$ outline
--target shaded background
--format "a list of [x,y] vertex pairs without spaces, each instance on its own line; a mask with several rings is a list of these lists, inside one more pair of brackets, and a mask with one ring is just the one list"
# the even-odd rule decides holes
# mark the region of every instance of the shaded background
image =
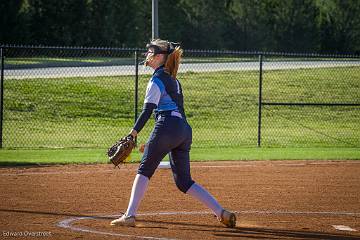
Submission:
[[[351,53],[360,54],[360,1],[356,0],[240,0],[227,0],[223,1],[209,0],[159,0],[159,34],[161,38],[182,42],[184,49],[211,49],[253,51],[315,52],[320,53]],[[0,44],[6,44],[86,46],[141,47],[151,38],[151,0],[64,0],[59,1],[45,0],[13,0],[0,2],[0,24],[2,29],[0,35]]]

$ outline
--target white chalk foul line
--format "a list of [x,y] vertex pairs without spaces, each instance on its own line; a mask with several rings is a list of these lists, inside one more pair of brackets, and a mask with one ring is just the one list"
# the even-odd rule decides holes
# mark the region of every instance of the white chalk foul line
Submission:
[[123,237],[132,238],[146,239],[157,240],[172,240],[174,239],[166,238],[152,237],[146,236],[128,235],[130,234],[117,233],[101,231],[83,227],[78,227],[72,226],[72,222],[73,222],[86,219],[96,219],[100,217],[74,217],[76,218],[72,218],[64,220],[58,223],[57,226],[64,228],[70,229],[74,231],[80,232],[84,232],[96,234],[106,235]]
[[39,172],[29,172],[23,171],[25,172],[11,173],[4,173],[0,174],[0,176],[18,176],[37,175],[55,175],[74,174],[81,174],[100,173],[105,173],[112,172],[115,170],[110,170],[100,170],[84,171],[86,170],[80,171],[64,171],[58,170],[60,171]]
[[[155,240],[176,240],[171,238],[165,238],[149,236],[142,236],[119,233],[100,231],[84,227],[77,227],[72,225],[73,222],[88,219],[113,218],[119,217],[119,215],[107,215],[105,216],[83,217],[76,217],[63,220],[58,223],[57,226],[62,228],[69,229],[73,231],[82,232],[105,235],[116,236],[130,238],[148,239]],[[243,210],[241,211],[234,211],[235,213],[242,214],[271,214],[304,215],[335,215],[340,216],[345,215],[356,216],[360,216],[360,213],[352,212],[338,212],[326,211],[322,212],[318,211],[298,211],[266,210],[265,211],[259,210]],[[174,211],[172,212],[157,212],[153,213],[151,212],[138,214],[138,216],[152,216],[159,215],[157,216],[166,215],[200,215],[213,214],[212,212],[206,211],[195,211],[191,212],[179,211]],[[334,229],[336,226],[347,227],[347,229],[352,229],[348,227],[340,225],[333,225]],[[345,231],[358,231],[353,229],[351,230],[342,230]]]
[[[14,173],[0,173],[0,176],[15,176],[38,175],[51,175],[74,174],[78,174],[101,173],[110,173],[114,172],[114,169],[97,169],[95,170],[91,170],[69,171],[56,171],[40,172],[42,171],[36,172],[26,171],[26,170]],[[360,161],[347,161],[341,162],[331,161],[325,162],[311,162],[307,163],[305,162],[299,163],[295,162],[293,163],[283,163],[277,162],[272,166],[287,166],[291,167],[311,165],[331,165],[339,163],[344,164],[360,164]],[[238,162],[239,164],[214,165],[192,165],[191,168],[232,168],[253,167],[257,167],[256,161],[254,162]],[[119,168],[121,169],[116,169],[116,171],[136,171],[136,168]]]
[[[239,211],[234,211],[235,213],[242,214],[274,214],[281,215],[279,214],[287,215],[285,214],[292,215],[336,215],[340,216],[344,215],[353,216],[360,216],[360,211],[359,213],[349,212],[344,212],[322,211],[296,211],[276,210],[243,210]],[[146,213],[142,213],[137,215],[140,216],[145,216],[164,215],[200,215],[213,214],[212,212],[208,211],[194,211],[190,212],[180,211],[168,212]],[[116,217],[116,215],[114,216],[107,216],[110,217]]]
[[342,212],[322,211],[286,211],[276,210],[266,211],[250,210],[246,210],[244,211],[235,211],[236,213],[249,214],[276,214],[281,215],[279,214],[288,215],[286,214],[291,215],[335,215],[342,216],[340,215],[356,216],[360,216],[360,213],[346,212]]
[[357,230],[352,228],[348,226],[342,225],[332,225],[336,230],[345,231],[357,231]]

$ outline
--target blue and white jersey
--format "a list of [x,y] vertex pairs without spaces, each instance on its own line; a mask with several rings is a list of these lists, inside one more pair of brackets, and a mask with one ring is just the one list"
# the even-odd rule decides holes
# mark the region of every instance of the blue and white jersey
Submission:
[[[158,106],[155,110],[157,112],[173,110],[178,110],[178,106],[177,105],[166,90],[166,88],[164,84],[164,79],[160,79],[159,75],[159,73],[164,72],[162,68],[156,71],[158,74],[154,74],[152,78],[149,81],[147,86],[146,93],[144,101],[144,104],[148,103],[152,103]],[[178,80],[170,79],[170,81],[175,82],[176,82],[177,92],[179,94],[181,94],[181,91]]]
[[149,81],[147,87],[144,103],[143,111],[138,118],[133,128],[135,130],[139,133],[146,123],[154,110],[155,116],[164,112],[171,111],[176,111],[181,114],[181,118],[186,119],[184,107],[184,101],[182,92],[182,88],[180,82],[176,79],[172,78],[169,74],[164,71],[163,66],[156,69],[152,77]]

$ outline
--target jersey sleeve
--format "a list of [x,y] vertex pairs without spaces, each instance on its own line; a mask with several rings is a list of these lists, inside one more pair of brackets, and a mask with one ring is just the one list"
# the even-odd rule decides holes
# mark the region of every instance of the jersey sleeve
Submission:
[[145,98],[144,100],[144,104],[149,103],[155,104],[157,106],[160,100],[161,95],[161,91],[159,87],[156,83],[155,81],[149,81],[146,92]]

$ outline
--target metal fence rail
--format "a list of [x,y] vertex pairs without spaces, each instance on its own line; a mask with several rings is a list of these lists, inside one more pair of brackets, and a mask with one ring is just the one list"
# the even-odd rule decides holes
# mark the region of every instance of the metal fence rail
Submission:
[[[194,147],[249,147],[254,146],[277,147],[360,147],[360,60],[359,56],[338,55],[334,56],[307,54],[219,51],[205,51],[187,50],[184,54],[183,62],[180,67],[178,77],[183,85],[186,109],[188,120],[193,127]],[[0,144],[2,148],[70,148],[79,147],[104,148],[129,131],[141,108],[148,80],[153,71],[140,65],[142,49],[94,48],[21,46],[2,46],[0,50],[1,56],[1,65]],[[139,141],[144,143],[153,125],[149,123],[140,134]]]
[[272,71],[271,68],[278,65],[290,67],[293,62],[276,61],[280,54],[268,54],[264,61],[265,65],[272,62],[272,67],[264,68],[263,75],[264,80],[259,89],[263,89],[262,97],[259,101],[260,107],[265,113],[262,138],[258,138],[258,146],[263,141],[266,145],[277,146],[309,146],[313,147],[324,146],[356,147],[360,146],[359,137],[359,123],[356,119],[360,117],[360,88],[358,60],[347,58],[302,57],[300,63],[290,71]]

